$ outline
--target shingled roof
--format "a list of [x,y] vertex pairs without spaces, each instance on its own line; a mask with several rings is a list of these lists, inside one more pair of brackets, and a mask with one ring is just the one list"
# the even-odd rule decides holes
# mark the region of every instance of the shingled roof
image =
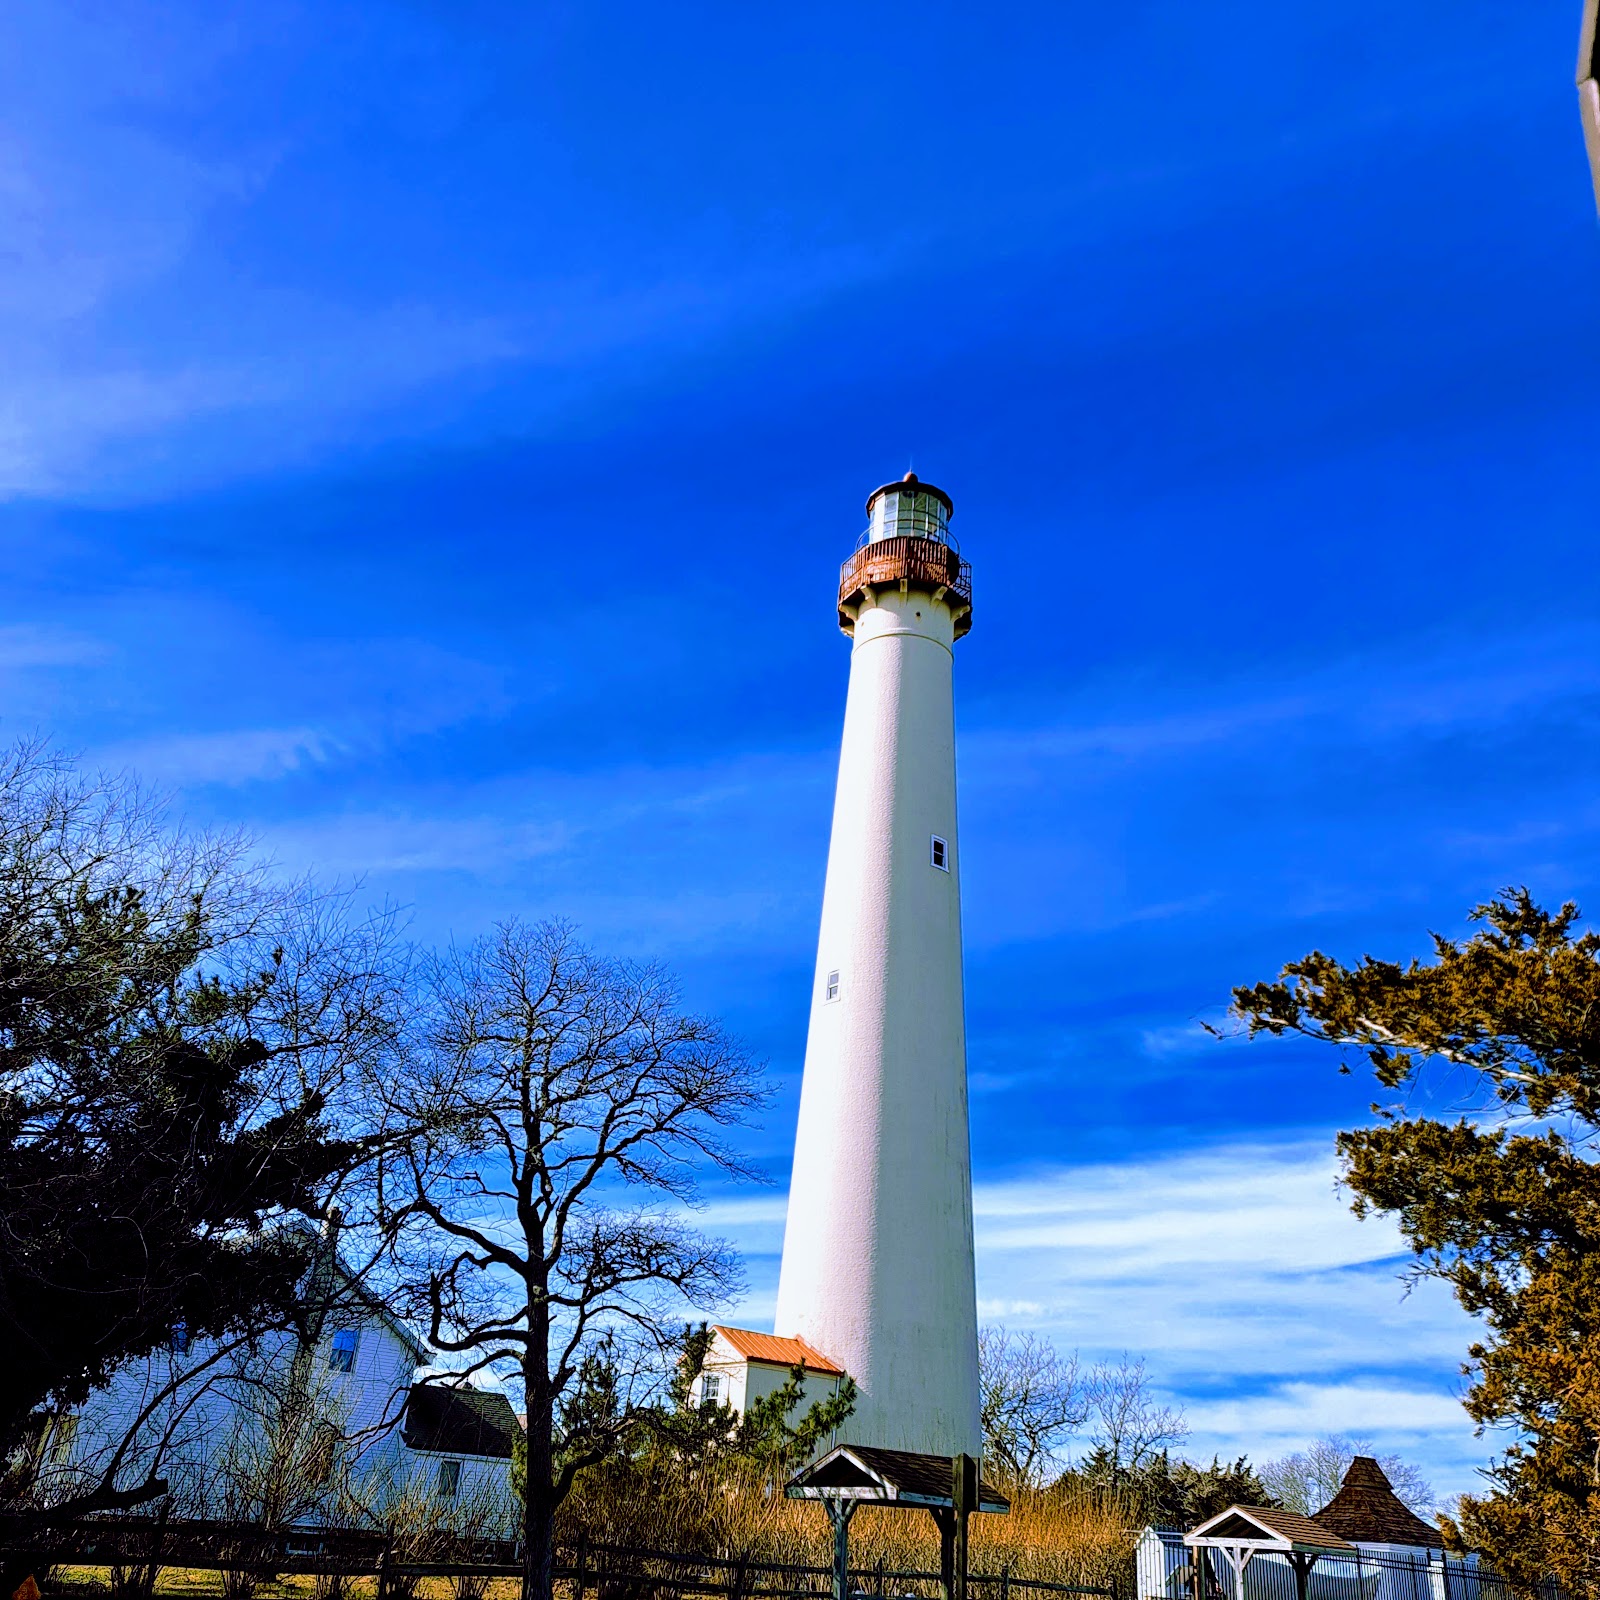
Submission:
[[514,1442],[520,1430],[515,1413],[504,1395],[466,1387],[456,1388],[418,1383],[411,1389],[404,1416],[403,1439],[409,1449],[457,1455],[510,1459]]
[[1258,1545],[1288,1551],[1329,1554],[1354,1553],[1353,1547],[1335,1530],[1316,1519],[1278,1508],[1248,1507],[1235,1505],[1202,1523],[1184,1538],[1185,1544],[1196,1546],[1220,1544]]
[[1398,1497],[1378,1461],[1370,1456],[1355,1456],[1334,1499],[1315,1516],[1321,1525],[1352,1541],[1443,1548],[1443,1541],[1439,1531],[1412,1512]]
[[[892,1505],[948,1507],[954,1503],[953,1463],[951,1457],[848,1444],[836,1447],[794,1474],[785,1487],[790,1498],[846,1498]],[[987,1482],[980,1482],[977,1511],[1002,1513],[1010,1511],[1010,1502]]]

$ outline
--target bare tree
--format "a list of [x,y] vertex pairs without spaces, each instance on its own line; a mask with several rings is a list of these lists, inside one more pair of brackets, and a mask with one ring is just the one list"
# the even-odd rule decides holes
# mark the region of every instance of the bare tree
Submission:
[[765,1099],[759,1069],[716,1023],[681,1012],[673,983],[659,968],[605,961],[580,945],[565,925],[508,923],[477,944],[443,954],[432,966],[430,1037],[414,1073],[391,1090],[401,1120],[436,1131],[413,1143],[390,1177],[409,1189],[393,1216],[397,1257],[420,1272],[431,1342],[461,1363],[462,1374],[498,1372],[522,1388],[527,1413],[524,1591],[529,1600],[549,1600],[552,1591],[553,1517],[578,1471],[605,1458],[642,1419],[636,1384],[648,1375],[652,1354],[670,1360],[685,1307],[714,1305],[737,1285],[739,1268],[728,1247],[690,1227],[683,1217],[704,1170],[752,1177],[727,1138]]
[[985,1325],[979,1332],[981,1411],[985,1466],[1016,1485],[1035,1485],[1051,1466],[1059,1464],[1062,1447],[1087,1419],[1090,1396],[1080,1373],[1076,1352],[1064,1358],[1049,1341],[1031,1332],[1013,1333],[1000,1325]]
[[1311,1516],[1328,1504],[1337,1493],[1350,1466],[1357,1455],[1375,1457],[1398,1497],[1413,1511],[1425,1515],[1436,1507],[1434,1491],[1418,1468],[1395,1453],[1380,1454],[1369,1439],[1348,1435],[1326,1435],[1315,1440],[1304,1450],[1264,1463],[1257,1472],[1271,1494],[1287,1509]]
[[1163,1404],[1151,1388],[1143,1358],[1135,1360],[1125,1354],[1119,1361],[1096,1364],[1087,1381],[1089,1443],[1114,1480],[1141,1468],[1160,1452],[1182,1442],[1190,1433],[1183,1409]]

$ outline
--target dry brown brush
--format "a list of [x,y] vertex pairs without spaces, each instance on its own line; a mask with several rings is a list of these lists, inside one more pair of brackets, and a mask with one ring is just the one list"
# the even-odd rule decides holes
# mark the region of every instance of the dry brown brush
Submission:
[[[589,1544],[644,1548],[723,1559],[826,1566],[832,1543],[822,1507],[814,1502],[788,1500],[766,1474],[743,1462],[715,1472],[686,1470],[670,1462],[645,1461],[610,1466],[581,1474],[558,1519],[558,1541],[568,1551],[583,1538]],[[983,1515],[972,1522],[972,1569],[993,1574],[1004,1568],[1015,1578],[1109,1587],[1130,1574],[1132,1541],[1127,1513],[1113,1497],[1059,1488],[1016,1490],[1009,1515]],[[894,1571],[938,1572],[939,1534],[926,1513],[868,1509],[855,1518],[851,1529],[852,1565]]]

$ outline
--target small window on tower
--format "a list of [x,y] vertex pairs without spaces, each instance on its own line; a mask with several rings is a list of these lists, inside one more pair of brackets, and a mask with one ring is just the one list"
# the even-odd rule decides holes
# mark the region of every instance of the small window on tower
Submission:
[[949,857],[947,840],[938,836],[933,836],[931,842],[931,865],[940,870],[949,871]]
[[702,1402],[706,1404],[717,1404],[721,1401],[722,1379],[720,1374],[712,1373],[704,1373],[701,1379],[701,1386]]
[[825,1000],[829,1002],[835,1001],[839,998],[840,988],[840,973],[837,969],[827,974],[825,986]]

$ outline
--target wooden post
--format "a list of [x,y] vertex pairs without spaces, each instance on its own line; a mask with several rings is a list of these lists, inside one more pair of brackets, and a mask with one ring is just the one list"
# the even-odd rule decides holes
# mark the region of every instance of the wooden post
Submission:
[[586,1582],[587,1550],[588,1538],[586,1530],[580,1530],[577,1544],[574,1579],[574,1600],[583,1600]]
[[829,1496],[823,1501],[833,1528],[833,1600],[849,1600],[848,1573],[848,1525],[857,1505],[856,1501]]
[[967,1600],[968,1550],[968,1525],[970,1517],[977,1509],[979,1497],[979,1477],[978,1462],[970,1455],[958,1454],[952,1459],[953,1539],[951,1582],[948,1600]]
[[940,1531],[940,1580],[945,1600],[953,1600],[955,1553],[955,1514],[952,1508],[930,1506],[929,1511]]
[[380,1556],[377,1571],[376,1600],[387,1600],[389,1581],[389,1571],[391,1560],[392,1542],[386,1541]]

